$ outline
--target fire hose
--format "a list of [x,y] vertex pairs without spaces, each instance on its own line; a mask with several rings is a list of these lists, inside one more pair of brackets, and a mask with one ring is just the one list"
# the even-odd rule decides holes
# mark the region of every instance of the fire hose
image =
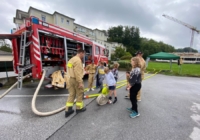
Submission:
[[[100,94],[95,94],[85,95],[84,98],[88,98],[97,97],[96,101],[98,105],[103,105],[107,104],[108,100],[108,89],[105,89],[108,87],[105,87],[102,91],[102,93]],[[159,72],[157,72],[153,74],[144,78],[145,81],[147,79],[150,78],[158,73]],[[124,83],[124,84],[117,86],[116,89],[120,88],[128,83]]]
[[[2,98],[12,90],[18,83],[18,81],[12,85],[9,89],[0,96],[0,100]],[[21,79],[23,80],[27,78],[31,75],[31,73],[26,75]]]
[[[41,79],[38,85],[38,87],[37,87],[32,99],[32,110],[36,115],[43,116],[49,116],[57,113],[62,111],[67,107],[65,106],[64,106],[56,110],[49,112],[42,112],[38,111],[35,104],[37,96],[39,92],[41,86],[44,80],[44,79],[46,72],[43,68],[43,74]],[[126,82],[126,80],[123,81]],[[124,83],[123,85],[125,85]],[[90,97],[92,97],[91,95]],[[95,95],[94,97],[96,97]]]
[[[38,87],[37,87],[32,99],[32,110],[36,115],[43,116],[49,116],[55,114],[64,110],[65,108],[65,106],[62,107],[53,111],[47,112],[42,112],[38,111],[35,104],[36,100],[38,94],[40,89],[45,77],[46,73],[46,72],[43,68],[43,74],[41,79],[38,85]],[[7,94],[16,86],[18,82],[17,82],[11,86],[7,91],[0,96],[0,99],[4,97]],[[100,95],[101,94],[91,94],[93,95],[88,95],[83,98],[87,98],[96,97]],[[116,87],[116,89],[117,89],[127,84],[123,82],[126,82],[126,80],[124,80],[116,83],[123,83],[123,84]],[[157,74],[159,72],[156,72],[156,73],[149,76],[144,79],[145,80]],[[32,74],[29,74],[25,76],[24,75],[23,80],[31,75]],[[99,102],[105,103],[105,99],[103,99]]]
[[38,87],[37,87],[32,99],[32,110],[36,115],[43,116],[49,116],[57,113],[62,111],[67,107],[64,106],[56,110],[49,112],[42,112],[38,111],[35,104],[36,100],[38,94],[42,84],[44,80],[44,78],[46,74],[46,70],[43,69],[43,74],[41,79],[38,85]]

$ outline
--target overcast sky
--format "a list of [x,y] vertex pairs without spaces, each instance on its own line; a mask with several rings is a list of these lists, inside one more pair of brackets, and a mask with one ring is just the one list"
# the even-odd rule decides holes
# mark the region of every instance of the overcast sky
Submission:
[[[177,48],[189,46],[191,37],[191,30],[182,25],[181,25],[163,17],[162,15],[165,14],[176,18],[184,22],[196,27],[200,30],[200,0],[22,0],[1,0],[0,9],[0,33],[10,33],[10,29],[14,28],[13,18],[16,14],[16,8],[27,12],[30,6],[43,10],[52,14],[55,11],[62,13],[75,19],[75,23],[81,24],[82,25],[93,29],[97,28],[106,30],[110,27],[120,25],[125,25],[136,26],[140,28],[141,36],[142,37],[150,38],[170,44]],[[195,33],[194,43],[193,48],[200,50],[200,35]]]

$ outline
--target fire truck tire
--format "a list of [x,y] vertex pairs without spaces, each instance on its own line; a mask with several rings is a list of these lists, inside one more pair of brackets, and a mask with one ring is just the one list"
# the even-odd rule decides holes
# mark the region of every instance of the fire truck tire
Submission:
[[35,92],[32,99],[32,110],[36,115],[41,116],[49,116],[60,112],[64,110],[65,108],[65,106],[62,107],[56,110],[49,112],[39,112],[36,108],[36,104],[35,106],[37,96],[42,84],[44,80],[45,74],[46,76],[46,72],[43,68],[43,74],[41,79]]
[[[9,89],[0,96],[0,100],[2,98],[12,90],[18,83],[18,81],[12,85]],[[24,79],[29,77],[31,74],[28,74],[24,76],[23,79],[24,81]]]

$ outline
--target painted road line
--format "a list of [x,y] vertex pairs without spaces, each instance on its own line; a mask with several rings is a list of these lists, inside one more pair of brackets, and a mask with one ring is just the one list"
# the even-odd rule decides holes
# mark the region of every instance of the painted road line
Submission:
[[[56,94],[52,95],[38,95],[38,97],[67,97],[70,95],[68,94]],[[33,95],[6,95],[5,97],[11,98],[16,97],[33,97]],[[122,83],[121,85],[120,85],[116,87],[116,89],[120,88],[126,85],[127,83],[123,83],[127,81],[125,80],[123,80],[116,83]],[[157,72],[151,75],[144,78],[144,80],[148,79],[154,76],[158,73],[160,72],[161,71]],[[90,98],[93,97],[95,97],[99,95],[98,93],[94,94],[89,94],[91,95]],[[88,96],[87,99],[89,97],[89,96],[90,95],[86,95],[84,96]]]
[[[92,93],[94,94],[85,95],[84,98],[86,99],[99,96],[101,93]],[[144,80],[148,79],[156,75],[158,72],[157,72],[153,74],[144,78]],[[120,88],[128,84],[126,83],[124,83],[116,87],[116,89]]]

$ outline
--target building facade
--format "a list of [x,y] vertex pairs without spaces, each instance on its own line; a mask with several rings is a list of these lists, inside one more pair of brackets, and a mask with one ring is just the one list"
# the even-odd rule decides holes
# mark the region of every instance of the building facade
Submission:
[[51,24],[53,24],[62,28],[64,28],[77,33],[84,35],[88,37],[92,40],[98,43],[104,45],[108,50],[109,48],[109,58],[111,58],[111,52],[112,54],[117,46],[125,47],[121,44],[119,44],[115,42],[107,42],[107,39],[108,37],[105,31],[97,29],[91,29],[79,24],[75,23],[75,19],[67,16],[56,11],[52,14],[46,12],[32,7],[30,7],[28,11],[29,12],[22,11],[17,9],[16,11],[16,15],[13,19],[13,21],[16,25],[16,28],[18,28],[24,23],[26,18],[28,18],[32,16],[34,16],[45,22],[47,22]]

